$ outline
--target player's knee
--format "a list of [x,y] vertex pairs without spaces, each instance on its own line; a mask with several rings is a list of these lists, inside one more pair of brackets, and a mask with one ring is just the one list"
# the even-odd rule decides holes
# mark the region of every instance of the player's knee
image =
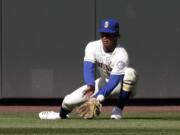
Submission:
[[73,109],[72,100],[71,96],[70,95],[66,95],[68,96],[65,96],[63,102],[62,103],[62,107],[67,110],[72,110]]
[[128,67],[125,71],[125,73],[122,85],[122,89],[125,91],[132,91],[134,88],[136,83],[137,77],[137,75],[135,69]]

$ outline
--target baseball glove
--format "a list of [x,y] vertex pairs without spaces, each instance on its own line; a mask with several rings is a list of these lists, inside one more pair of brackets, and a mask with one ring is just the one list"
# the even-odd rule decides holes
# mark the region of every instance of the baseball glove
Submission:
[[84,103],[79,107],[77,111],[78,111],[79,115],[85,119],[91,119],[95,118],[95,117],[100,115],[102,106],[100,102],[96,99],[94,98],[90,98],[89,100]]

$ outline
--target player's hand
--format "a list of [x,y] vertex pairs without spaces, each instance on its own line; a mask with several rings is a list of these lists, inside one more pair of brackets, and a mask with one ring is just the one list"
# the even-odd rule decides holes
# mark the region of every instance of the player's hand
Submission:
[[87,86],[87,87],[83,92],[83,97],[86,97],[84,98],[89,99],[93,94],[95,90],[95,87],[93,86]]

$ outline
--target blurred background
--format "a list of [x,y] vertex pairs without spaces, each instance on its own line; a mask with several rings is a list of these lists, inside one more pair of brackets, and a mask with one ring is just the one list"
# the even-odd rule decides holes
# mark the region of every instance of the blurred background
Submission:
[[180,99],[180,89],[179,85],[180,79],[180,52],[180,1],[178,0],[85,0],[0,0],[1,13],[0,20],[0,54],[0,99],[10,99],[14,98],[23,99],[29,98],[34,99],[61,98],[83,85],[83,73],[82,75],[83,63],[84,49],[88,42],[94,40],[99,39],[99,34],[97,30],[101,19],[110,18],[116,18],[120,23],[121,42],[128,51],[130,59],[130,66],[137,70],[139,77],[136,94],[134,99]]

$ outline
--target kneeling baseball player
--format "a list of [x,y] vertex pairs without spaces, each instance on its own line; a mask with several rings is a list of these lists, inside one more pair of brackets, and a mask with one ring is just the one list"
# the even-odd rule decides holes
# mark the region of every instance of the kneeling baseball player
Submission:
[[[79,88],[70,94],[65,96],[61,106],[60,112],[48,111],[44,111],[39,113],[40,119],[64,119],[68,118],[68,114],[76,107],[81,117],[86,119],[90,119],[94,118],[100,114],[102,105],[101,105],[104,100],[108,97],[116,95],[118,97],[118,101],[115,105],[112,111],[110,118],[115,119],[122,119],[122,112],[124,107],[126,103],[133,91],[133,89],[136,83],[136,71],[132,68],[128,66],[129,58],[128,60],[128,55],[125,49],[118,43],[118,39],[120,39],[119,28],[119,24],[117,20],[113,19],[105,19],[107,20],[102,20],[100,25],[99,32],[101,37],[99,40],[93,41],[88,43],[85,49],[84,64],[84,73],[83,71],[84,77],[85,85]],[[99,78],[95,79],[95,70],[96,66],[99,70],[100,74]]]

